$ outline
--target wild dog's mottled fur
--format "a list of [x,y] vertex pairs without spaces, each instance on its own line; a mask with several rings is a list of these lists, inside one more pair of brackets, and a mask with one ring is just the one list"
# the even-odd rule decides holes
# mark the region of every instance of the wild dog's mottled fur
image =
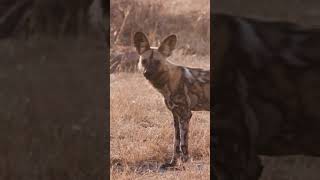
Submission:
[[192,111],[210,111],[210,71],[196,68],[192,68],[176,65],[167,60],[166,60],[172,53],[175,47],[177,39],[175,35],[171,35],[164,39],[158,48],[150,47],[147,37],[141,32],[137,32],[134,37],[134,44],[140,56],[139,65],[143,70],[143,74],[149,81],[164,97],[165,103],[167,107],[173,114],[175,132],[174,143],[174,152],[171,161],[162,165],[161,168],[166,168],[175,165],[179,156],[184,163],[188,160],[188,140],[189,122],[192,115]]

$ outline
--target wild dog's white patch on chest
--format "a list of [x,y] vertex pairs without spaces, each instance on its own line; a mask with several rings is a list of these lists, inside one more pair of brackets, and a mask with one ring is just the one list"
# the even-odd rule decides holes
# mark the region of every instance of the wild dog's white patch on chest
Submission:
[[190,83],[194,80],[194,77],[188,68],[184,68],[184,74],[187,79]]
[[193,76],[190,71],[189,69],[185,68],[184,67],[186,77],[189,78],[193,78]]
[[206,83],[206,79],[202,76],[199,76],[197,79],[198,81],[202,83]]

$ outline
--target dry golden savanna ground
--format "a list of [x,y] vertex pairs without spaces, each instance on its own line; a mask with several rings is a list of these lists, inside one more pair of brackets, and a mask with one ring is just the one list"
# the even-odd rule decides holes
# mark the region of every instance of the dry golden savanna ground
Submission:
[[[166,108],[161,94],[154,89],[140,73],[117,73],[111,75],[110,93],[111,103],[110,101],[111,149],[111,178],[114,179],[190,179],[209,179],[210,171],[209,167],[210,165],[210,121],[209,112],[195,112],[191,120],[190,127],[190,162],[184,164],[185,170],[162,172],[157,172],[158,165],[171,157],[174,130],[171,112]],[[176,52],[171,59],[178,64],[209,69],[209,56],[200,57],[194,56],[183,56]]]

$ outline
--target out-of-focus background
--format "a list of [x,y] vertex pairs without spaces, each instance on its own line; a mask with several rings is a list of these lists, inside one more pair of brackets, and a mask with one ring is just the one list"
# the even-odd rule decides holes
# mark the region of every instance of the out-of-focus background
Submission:
[[107,143],[105,137],[107,133],[106,120],[106,101],[108,79],[107,72],[107,48],[106,29],[110,23],[106,21],[107,9],[107,1],[101,0],[0,0],[0,179],[13,180],[26,180],[87,179],[103,179],[108,165],[106,158],[107,152]]
[[[275,20],[288,21],[298,23],[308,27],[320,27],[320,20],[319,22],[320,14],[320,1],[316,0],[266,0],[259,1],[251,0],[214,0],[213,8],[210,12],[225,12],[233,15],[237,15],[268,20]],[[265,166],[264,172],[261,180],[318,180],[320,176],[319,174],[320,166],[320,158],[299,156],[288,156],[286,157],[281,157],[275,158],[267,157],[263,157],[263,163]]]
[[135,0],[131,1],[125,0],[111,0],[110,37],[111,49],[110,53],[111,57],[110,68],[111,73],[127,71],[134,72],[137,64],[137,54],[134,49],[132,40],[135,32],[142,31],[149,37],[151,46],[158,46],[162,39],[171,34],[176,34],[178,37],[177,52],[183,55],[191,55],[208,56],[210,52],[210,20],[209,15],[210,5],[209,0],[201,0],[196,3],[189,0],[185,1],[179,0],[169,1],[159,0],[151,1]]

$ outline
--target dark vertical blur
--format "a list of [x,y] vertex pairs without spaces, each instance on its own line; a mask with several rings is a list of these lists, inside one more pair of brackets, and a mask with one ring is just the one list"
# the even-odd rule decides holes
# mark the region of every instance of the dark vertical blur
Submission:
[[109,5],[106,0],[0,0],[0,179],[13,180],[25,180],[92,179],[107,179],[109,146],[108,137],[109,79],[107,69],[109,53],[108,39]]
[[210,12],[226,12],[235,15],[252,17],[256,17],[262,19],[278,20],[282,20],[294,22],[301,24],[307,25],[314,25],[319,26],[320,24],[319,20],[320,14],[319,8],[320,6],[320,1],[316,0],[284,0],[280,1],[276,0],[261,1],[249,0],[213,0],[213,7]]
[[[320,13],[319,9],[320,5],[320,1],[316,0],[266,0],[262,1],[250,0],[212,0],[211,3],[210,13],[225,13],[236,16],[240,16],[254,18],[263,20],[287,21],[303,25],[303,26],[320,28]],[[288,157],[280,159],[278,156],[276,159],[264,157],[263,162],[265,166],[264,172],[265,176],[260,179],[311,179],[319,176],[318,170],[319,170],[320,159],[313,157]],[[213,124],[215,124],[214,117],[211,116],[211,150],[213,159],[211,161],[211,168],[215,167],[215,157],[216,153],[215,140],[215,133],[213,130]],[[211,18],[211,45],[210,49],[211,55],[211,65],[214,65],[214,56],[212,52],[214,52],[214,48],[212,45],[214,37],[215,38],[213,22]],[[211,72],[213,76],[214,66],[211,66]],[[216,178],[213,171],[210,175]],[[319,139],[318,137],[314,137],[315,139]],[[214,91],[212,96],[214,96]]]

